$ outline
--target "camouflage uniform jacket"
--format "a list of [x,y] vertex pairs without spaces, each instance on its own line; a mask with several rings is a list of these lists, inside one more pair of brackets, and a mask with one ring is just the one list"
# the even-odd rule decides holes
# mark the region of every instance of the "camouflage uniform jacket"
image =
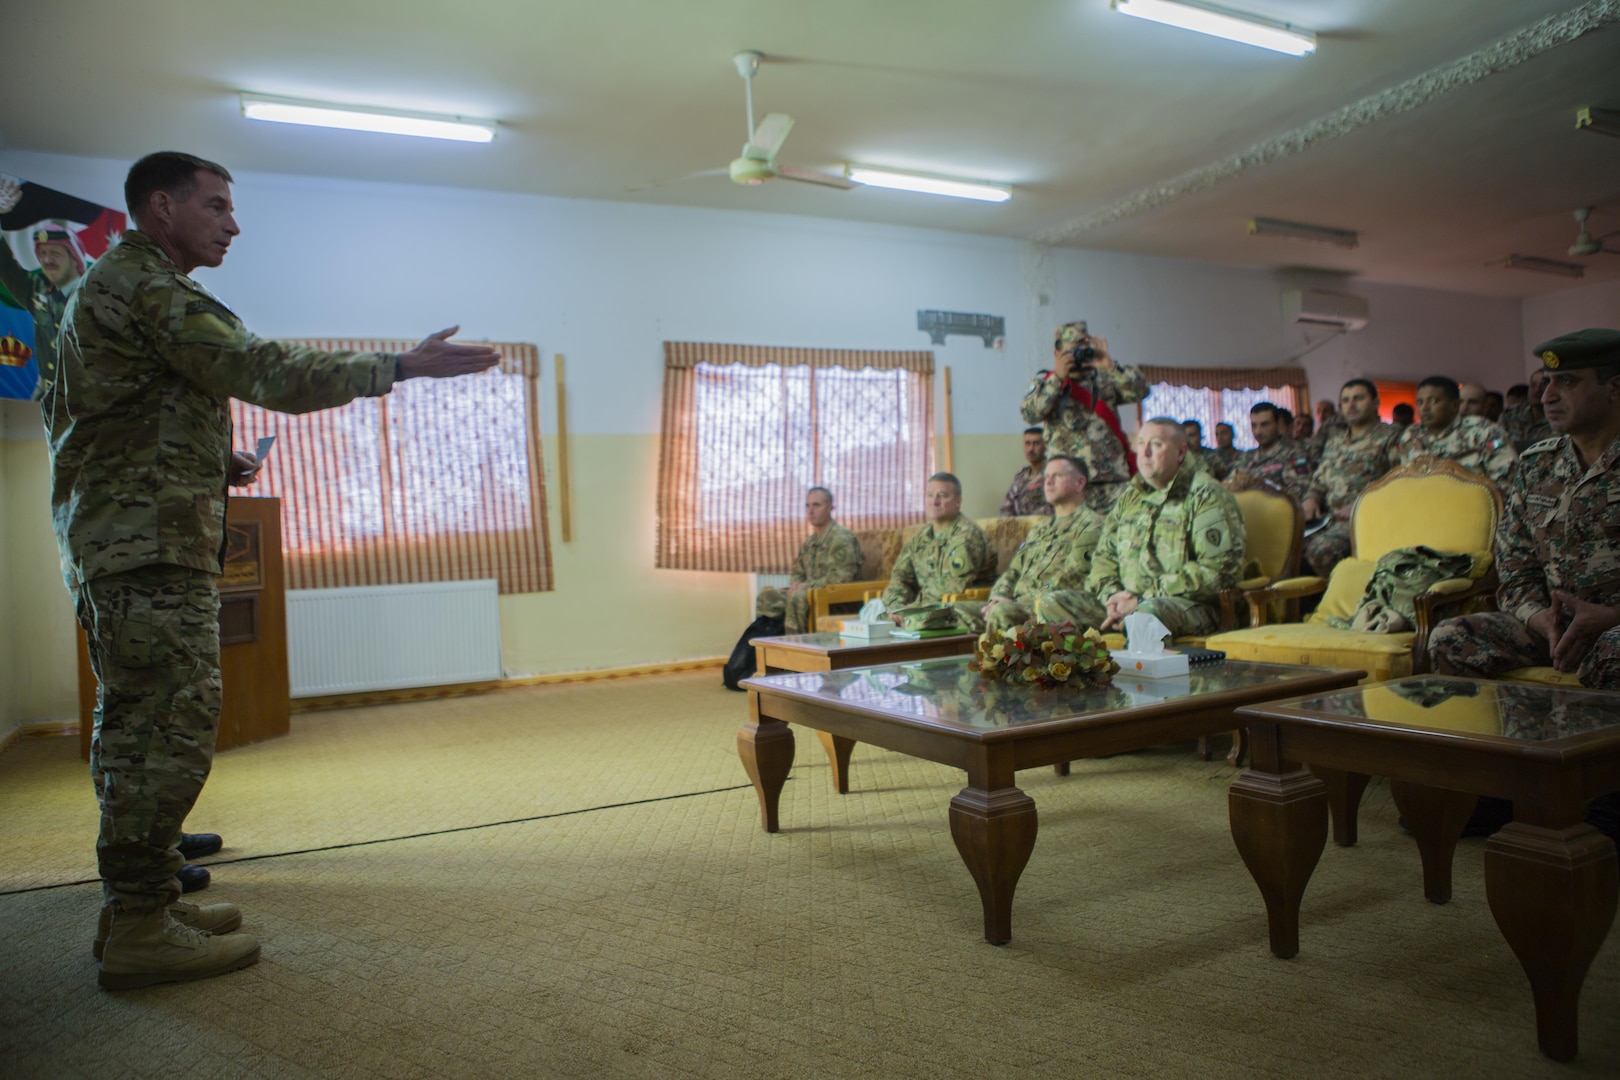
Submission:
[[92,578],[155,564],[170,564],[219,574],[223,542],[227,476],[231,453],[230,398],[284,411],[310,411],[389,392],[398,361],[393,354],[324,352],[255,338],[229,309],[183,274],[149,236],[130,230],[119,245],[95,264],[69,306],[62,334],[58,378],[46,390],[42,406],[51,451],[53,517],[65,578],[71,589]]
[[858,577],[864,557],[860,542],[854,533],[833,520],[822,534],[811,533],[803,542],[791,567],[790,583],[803,582],[813,588],[853,581]]
[[[1049,456],[1072,456],[1086,465],[1088,476],[1087,505],[1106,511],[1122,485],[1131,477],[1125,445],[1093,410],[1080,404],[1064,388],[1064,382],[1049,371],[1035,377],[1021,404],[1021,415],[1026,424],[1042,424]],[[1144,375],[1134,367],[1118,364],[1113,370],[1093,368],[1094,377],[1085,378],[1086,387],[1096,398],[1114,406],[1141,401],[1151,389]]]
[[1495,535],[1494,552],[1500,585],[1497,596],[1499,609],[1524,621],[1551,605],[1551,589],[1563,589],[1586,601],[1612,606],[1620,604],[1620,439],[1615,440],[1592,467],[1582,470],[1570,438],[1563,436],[1542,441],[1527,449],[1507,490],[1504,511]]
[[883,599],[885,607],[890,612],[909,605],[938,603],[944,595],[991,584],[995,576],[996,556],[987,538],[975,522],[964,515],[959,516],[938,531],[931,525],[925,525],[902,549],[894,565]]
[[1026,466],[1017,472],[999,509],[998,516],[1005,517],[1041,515],[1051,516],[1053,511],[1044,494],[1044,464],[1038,473],[1033,466]]
[[1553,437],[1554,433],[1544,416],[1538,418],[1532,410],[1532,404],[1528,402],[1505,410],[1499,423],[1507,433],[1515,448],[1521,454],[1530,446],[1544,439]]
[[1226,479],[1236,470],[1243,457],[1244,452],[1233,446],[1223,448],[1204,448],[1213,463],[1219,463],[1220,467],[1219,471],[1212,469],[1220,479]]
[[1210,605],[1216,604],[1220,590],[1237,584],[1245,555],[1245,524],[1234,496],[1206,473],[1199,472],[1185,461],[1166,490],[1155,489],[1140,476],[1133,479],[1107,516],[1085,589],[1101,601],[1122,590],[1143,598],[1174,597]]
[[1321,458],[1307,488],[1306,497],[1316,499],[1323,511],[1335,511],[1350,505],[1373,482],[1395,467],[1400,430],[1390,424],[1378,423],[1362,435],[1356,436],[1347,424],[1334,429],[1324,446]]
[[1402,435],[1399,441],[1400,464],[1407,464],[1422,456],[1432,456],[1454,462],[1466,469],[1484,474],[1498,484],[1504,483],[1512,471],[1517,455],[1507,433],[1497,424],[1477,416],[1458,416],[1452,424],[1437,435],[1433,434],[1421,423],[1413,423]]
[[53,379],[57,363],[56,342],[70,298],[77,292],[84,279],[82,275],[62,289],[55,288],[40,270],[27,271],[17,262],[9,246],[0,241],[0,282],[18,303],[31,311],[35,325],[34,351],[40,377],[34,396],[39,398],[47,384]]
[[1243,452],[1232,472],[1233,476],[1246,474],[1255,478],[1271,480],[1303,502],[1315,465],[1315,456],[1309,443],[1298,443],[1281,438],[1268,448],[1260,448]]
[[1016,601],[1031,601],[1045,591],[1082,589],[1088,576],[1094,551],[1101,536],[1103,518],[1087,506],[1081,505],[1068,515],[1055,517],[1036,526],[1014,555],[1007,569],[996,581],[991,590],[992,595],[1007,597]]

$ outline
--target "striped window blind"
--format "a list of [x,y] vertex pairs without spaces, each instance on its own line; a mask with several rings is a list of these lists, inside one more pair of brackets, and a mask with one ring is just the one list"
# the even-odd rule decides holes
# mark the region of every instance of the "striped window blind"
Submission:
[[891,527],[921,521],[925,480],[933,470],[933,356],[931,352],[808,349],[677,342],[666,342],[656,565],[662,568],[735,572],[786,572],[805,536],[804,497],[809,486],[826,486],[834,492],[836,519],[851,529]]
[[[502,593],[549,591],[553,586],[538,418],[539,353],[535,345],[496,343],[502,362],[489,372],[452,379],[414,379],[397,385],[387,397],[358,399],[341,408],[291,416],[232,401],[236,447],[251,448],[261,436],[278,436],[252,493],[283,499],[283,543],[288,589],[305,589],[495,578]],[[307,339],[294,342],[330,351],[406,352],[416,341]]]

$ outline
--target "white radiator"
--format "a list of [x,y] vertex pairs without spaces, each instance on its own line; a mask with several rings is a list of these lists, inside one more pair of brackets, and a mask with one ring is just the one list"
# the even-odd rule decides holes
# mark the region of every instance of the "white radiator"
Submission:
[[290,694],[292,698],[494,680],[503,678],[497,584],[493,579],[386,586],[289,591],[286,595]]
[[[760,590],[768,586],[774,586],[785,591],[790,586],[790,574],[784,573],[766,573],[752,572],[750,576],[750,604],[756,599]],[[758,618],[757,609],[750,609],[753,617]]]

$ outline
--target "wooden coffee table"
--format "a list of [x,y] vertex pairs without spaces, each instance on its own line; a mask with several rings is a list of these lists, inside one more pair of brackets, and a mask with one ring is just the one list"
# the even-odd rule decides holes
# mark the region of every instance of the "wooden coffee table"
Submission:
[[1536,1007],[1539,1046],[1552,1059],[1570,1061],[1577,1051],[1577,1002],[1586,972],[1614,920],[1620,883],[1614,842],[1583,822],[1585,801],[1620,789],[1620,694],[1427,675],[1244,709],[1239,714],[1250,727],[1252,767],[1232,785],[1229,801],[1233,839],[1261,891],[1267,908],[1271,952],[1283,959],[1297,954],[1300,901],[1327,839],[1329,786],[1322,779],[1346,778],[1356,792],[1371,774],[1391,777],[1394,799],[1419,844],[1426,897],[1439,903],[1450,899],[1451,855],[1478,794],[1513,800],[1514,820],[1486,840],[1485,891],[1494,918],[1529,979]]
[[1189,676],[1157,681],[1117,680],[1112,687],[1044,689],[982,681],[964,656],[869,668],[761,676],[742,683],[749,691],[750,717],[738,733],[738,754],[757,791],[764,830],[779,832],[779,796],[794,760],[795,738],[789,725],[802,725],[854,743],[862,742],[963,769],[968,784],[949,802],[949,823],[958,850],[979,888],[986,940],[996,945],[1010,941],[1012,900],[1017,883],[1033,849],[1037,828],[1035,802],[1014,784],[1017,770],[1148,747],[1233,729],[1237,707],[1304,693],[1322,693],[1354,684],[1363,672],[1229,661],[1195,668]]
[[[812,633],[754,639],[757,673],[764,674],[840,670],[974,653],[978,635],[968,633],[913,640],[893,638],[868,639],[831,632]],[[856,741],[824,731],[817,731],[828,760],[834,789],[839,794],[849,793],[849,763]]]

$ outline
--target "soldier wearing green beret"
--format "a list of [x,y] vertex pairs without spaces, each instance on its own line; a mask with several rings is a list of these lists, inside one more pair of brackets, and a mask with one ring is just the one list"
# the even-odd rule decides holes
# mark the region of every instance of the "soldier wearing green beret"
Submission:
[[1107,516],[1084,590],[1058,590],[1041,596],[1036,605],[1037,620],[1050,623],[1073,622],[1107,631],[1122,626],[1124,617],[1138,610],[1156,617],[1176,636],[1212,634],[1219,626],[1219,591],[1237,584],[1244,559],[1246,540],[1243,518],[1234,496],[1210,476],[1187,462],[1184,428],[1174,419],[1161,417],[1146,422],[1137,434],[1139,472]]
[[[997,560],[988,539],[974,521],[961,514],[961,483],[952,473],[940,472],[928,478],[925,495],[928,524],[905,544],[895,562],[887,588],[882,597],[886,611],[898,626],[903,623],[899,610],[941,603],[945,595],[992,584]],[[963,627],[971,625],[981,602],[957,602]]]
[[226,169],[190,155],[163,151],[136,162],[125,181],[126,200],[136,228],[90,270],[65,311],[58,367],[41,401],[51,451],[53,520],[64,574],[100,685],[90,765],[101,814],[97,852],[104,902],[97,942],[102,987],[122,989],[215,976],[257,961],[258,942],[235,931],[243,918],[234,904],[178,904],[181,826],[210,771],[220,706],[219,593],[227,484],[244,483],[258,467],[250,455],[232,456],[229,402],[233,398],[284,411],[310,411],[388,392],[397,380],[418,376],[444,377],[487,369],[499,361],[494,348],[448,344],[445,330],[405,354],[329,353],[255,338],[232,311],[189,276],[195,268],[219,266],[238,232]]
[[1590,329],[1546,341],[1535,349],[1548,379],[1542,398],[1547,420],[1557,435],[1527,448],[1510,482],[1493,552],[1499,576],[1498,611],[1465,616],[1440,623],[1429,640],[1429,654],[1436,672],[1494,678],[1519,667],[1548,666],[1577,674],[1583,687],[1620,691],[1620,330]]
[[1093,554],[1101,535],[1103,518],[1083,503],[1087,480],[1082,463],[1073,458],[1061,455],[1047,460],[1044,477],[1045,497],[1055,516],[1034,527],[1013,557],[1006,571],[998,578],[972,629],[1004,629],[1024,623],[1033,618],[1038,597],[1050,591],[1082,589],[1089,574]]

